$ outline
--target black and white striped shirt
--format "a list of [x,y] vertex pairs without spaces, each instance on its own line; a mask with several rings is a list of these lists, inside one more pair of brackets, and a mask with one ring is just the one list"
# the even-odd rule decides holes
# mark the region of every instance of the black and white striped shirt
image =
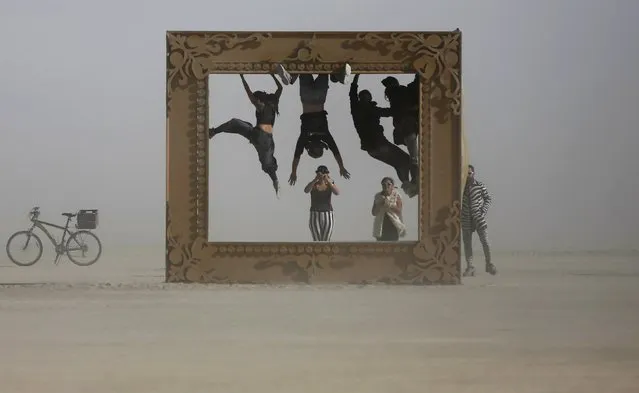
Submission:
[[486,215],[488,209],[492,202],[492,198],[483,184],[475,179],[469,180],[464,190],[462,201],[461,220],[462,229],[474,231],[479,230],[484,230],[487,228]]

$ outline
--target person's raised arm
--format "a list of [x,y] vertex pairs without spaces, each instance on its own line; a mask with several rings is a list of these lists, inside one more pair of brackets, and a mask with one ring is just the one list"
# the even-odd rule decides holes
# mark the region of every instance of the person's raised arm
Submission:
[[296,184],[297,178],[297,170],[304,147],[307,141],[307,139],[304,135],[300,134],[297,141],[294,153],[294,157],[293,157],[291,173],[289,179],[289,183],[291,186]]
[[419,105],[420,87],[420,79],[419,74],[415,74],[414,80],[407,85],[407,93],[409,94],[410,98],[409,102],[411,107],[415,106],[415,109],[418,109]]
[[315,185],[319,180],[319,175],[318,175],[305,186],[304,191],[305,193],[309,193],[313,188]]
[[248,97],[253,105],[256,106],[258,105],[258,101],[256,97],[254,95],[245,79],[244,74],[240,74],[241,79],[243,84],[243,86]]
[[278,100],[279,100],[280,97],[283,90],[282,84],[280,82],[273,73],[271,75],[277,86],[277,90],[276,90],[275,94]]
[[328,181],[328,186],[331,190],[331,191],[334,195],[338,195],[340,194],[340,190],[339,189],[331,178],[327,176],[326,180]]
[[350,178],[350,174],[344,166],[343,160],[340,153],[339,149],[334,139],[330,133],[325,137],[325,141],[333,154],[339,167],[341,177],[348,179]]
[[420,78],[418,73],[416,73],[413,80],[407,86],[409,89],[414,90],[418,90],[419,88],[419,78]]
[[351,113],[354,113],[354,111],[359,100],[358,97],[358,82],[360,74],[356,74],[351,84],[349,92],[350,105]]

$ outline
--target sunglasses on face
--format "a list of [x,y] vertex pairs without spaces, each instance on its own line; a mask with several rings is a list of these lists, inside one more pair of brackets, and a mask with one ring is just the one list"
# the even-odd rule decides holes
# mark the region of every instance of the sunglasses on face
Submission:
[[390,182],[385,182],[381,184],[384,186],[393,186],[394,184]]

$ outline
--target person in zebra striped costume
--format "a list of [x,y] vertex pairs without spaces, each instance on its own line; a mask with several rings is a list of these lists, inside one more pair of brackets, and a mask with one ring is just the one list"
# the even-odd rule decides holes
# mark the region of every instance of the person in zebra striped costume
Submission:
[[497,274],[497,270],[495,266],[491,261],[491,256],[489,243],[487,239],[487,227],[486,216],[488,209],[492,202],[492,198],[483,184],[475,178],[475,169],[473,165],[468,165],[468,175],[462,198],[461,223],[465,257],[467,266],[463,274],[465,276],[475,276],[475,269],[473,265],[472,234],[476,231],[482,245],[485,258],[486,268],[486,272],[493,275]]

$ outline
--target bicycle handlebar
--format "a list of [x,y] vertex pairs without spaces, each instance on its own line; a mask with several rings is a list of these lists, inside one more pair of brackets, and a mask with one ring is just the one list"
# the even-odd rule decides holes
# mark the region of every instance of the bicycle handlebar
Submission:
[[37,206],[33,208],[32,208],[30,212],[29,213],[30,219],[33,220],[37,219],[40,214],[39,207]]

